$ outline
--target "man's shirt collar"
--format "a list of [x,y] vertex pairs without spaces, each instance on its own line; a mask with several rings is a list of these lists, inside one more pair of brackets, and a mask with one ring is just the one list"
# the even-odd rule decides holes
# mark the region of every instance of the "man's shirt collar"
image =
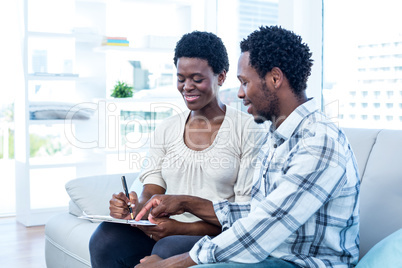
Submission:
[[271,125],[269,130],[273,137],[277,141],[282,140],[282,142],[289,139],[300,124],[306,116],[318,110],[315,100],[311,98],[304,103],[296,108],[282,123],[277,129],[274,129],[273,124]]

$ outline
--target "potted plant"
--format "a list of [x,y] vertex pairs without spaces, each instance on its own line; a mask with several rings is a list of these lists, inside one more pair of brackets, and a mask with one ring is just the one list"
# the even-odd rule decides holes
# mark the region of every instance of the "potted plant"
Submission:
[[117,83],[114,87],[111,97],[118,98],[125,98],[132,97],[133,95],[133,88],[134,87],[130,86],[124,82],[120,81],[117,81]]

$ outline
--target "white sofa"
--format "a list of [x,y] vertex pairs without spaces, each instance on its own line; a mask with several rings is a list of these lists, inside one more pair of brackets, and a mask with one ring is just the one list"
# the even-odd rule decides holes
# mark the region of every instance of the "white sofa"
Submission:
[[[375,244],[387,236],[402,228],[402,131],[392,130],[352,129],[344,129],[347,135],[357,159],[362,180],[360,210],[361,221],[360,238],[361,250],[360,257],[364,256]],[[51,218],[47,223],[45,229],[46,236],[45,247],[46,264],[48,268],[57,268],[68,267],[73,268],[90,267],[88,244],[91,234],[99,224],[76,218],[84,211],[88,214],[108,214],[109,199],[112,193],[121,191],[120,174],[114,175],[96,176],[76,179],[66,183],[66,189],[71,198],[69,209],[69,213],[64,213]],[[134,189],[141,189],[141,184],[134,180],[138,174],[125,174],[129,185],[133,183]]]

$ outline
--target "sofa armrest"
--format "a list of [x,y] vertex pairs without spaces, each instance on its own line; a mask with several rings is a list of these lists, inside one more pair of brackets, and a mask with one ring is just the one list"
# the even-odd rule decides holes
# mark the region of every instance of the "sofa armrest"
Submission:
[[[121,176],[125,175],[128,185],[132,185],[138,176],[138,173],[132,173],[130,174],[120,174],[102,175],[78,178],[70,181],[66,183],[65,188],[71,199],[69,207],[70,213],[77,216],[81,216],[84,212],[91,215],[109,215],[109,201],[111,198],[113,193],[123,191],[121,180]],[[139,190],[138,185],[138,181],[136,184]]]

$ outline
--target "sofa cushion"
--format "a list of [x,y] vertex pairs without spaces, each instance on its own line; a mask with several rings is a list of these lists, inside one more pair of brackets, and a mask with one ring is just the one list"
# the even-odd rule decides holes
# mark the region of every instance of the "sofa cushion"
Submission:
[[351,145],[353,151],[357,160],[360,176],[362,178],[363,178],[368,159],[369,156],[374,144],[375,144],[377,136],[380,130],[376,129],[364,129],[362,132],[362,129],[350,128],[345,128],[344,131]]
[[385,237],[402,228],[402,189],[401,185],[402,179],[401,165],[402,153],[402,131],[390,130],[382,130],[378,135],[374,146],[369,157],[361,186],[360,207],[360,256],[362,257],[368,250]]
[[387,268],[391,268],[402,267],[401,257],[402,255],[402,228],[382,240],[378,243],[361,259],[356,268],[380,268],[378,267]]
[[[70,203],[70,213],[77,216],[81,216],[83,212],[90,215],[109,215],[109,202],[113,193],[123,191],[121,180],[122,174],[113,174],[111,175],[103,175],[79,178],[67,182],[65,186],[66,190],[75,206]],[[134,181],[137,177],[139,173],[132,173],[130,174],[124,174],[128,185],[132,185]],[[78,211],[82,212],[78,215],[77,215]]]
[[89,240],[92,234],[99,224],[100,223],[93,223],[87,220],[81,219],[67,213],[62,213],[52,217],[47,223],[45,229],[45,253],[47,267],[63,267],[86,268],[90,267]]

